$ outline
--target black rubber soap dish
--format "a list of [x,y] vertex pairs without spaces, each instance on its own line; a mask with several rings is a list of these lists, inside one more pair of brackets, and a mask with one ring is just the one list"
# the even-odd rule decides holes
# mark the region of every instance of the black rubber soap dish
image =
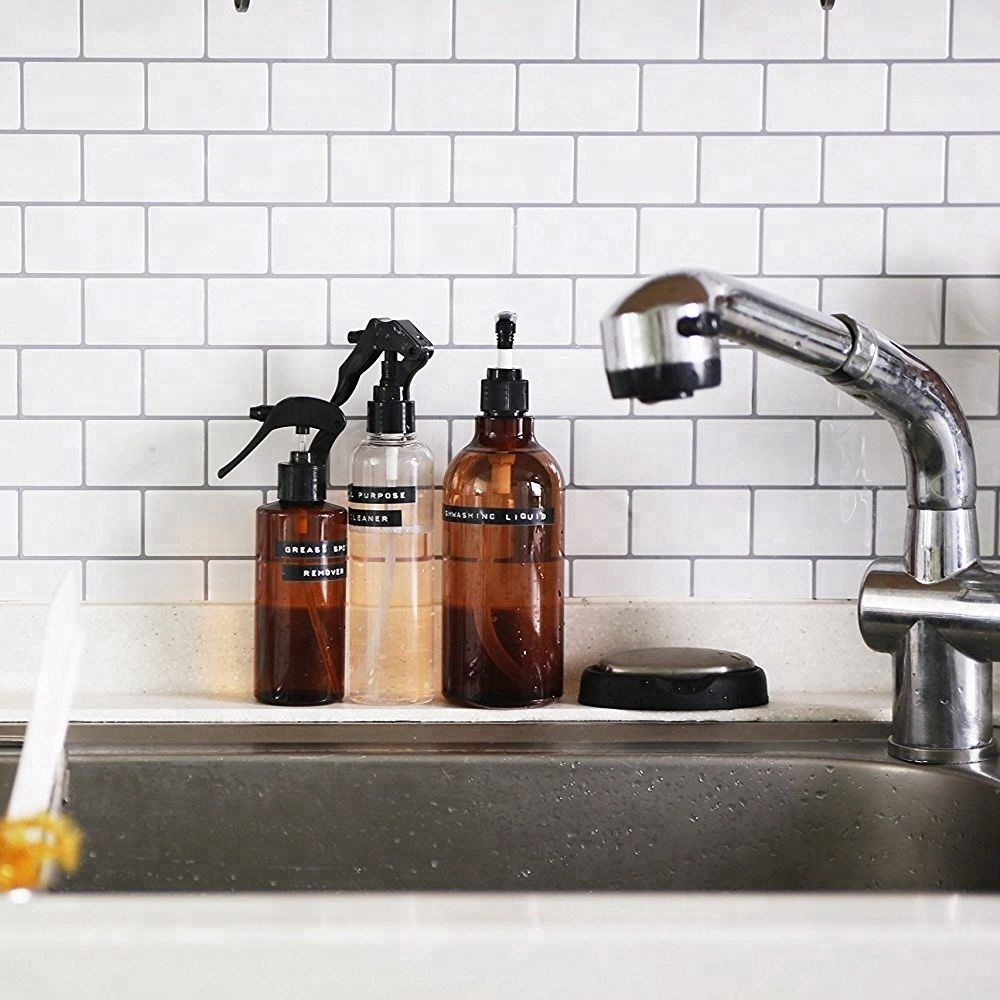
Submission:
[[728,651],[690,647],[662,647],[621,651],[604,656],[599,662],[583,669],[578,702],[589,706],[650,711],[691,711],[722,710],[759,706],[769,703],[765,672],[746,656]]

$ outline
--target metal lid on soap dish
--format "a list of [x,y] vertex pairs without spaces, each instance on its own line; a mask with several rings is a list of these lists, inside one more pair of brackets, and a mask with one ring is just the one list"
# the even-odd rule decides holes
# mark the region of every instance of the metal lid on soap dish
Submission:
[[583,671],[578,701],[585,705],[621,709],[656,711],[692,711],[721,710],[759,706],[769,703],[765,672],[746,656],[728,651],[691,647],[660,647],[619,651],[606,656]]

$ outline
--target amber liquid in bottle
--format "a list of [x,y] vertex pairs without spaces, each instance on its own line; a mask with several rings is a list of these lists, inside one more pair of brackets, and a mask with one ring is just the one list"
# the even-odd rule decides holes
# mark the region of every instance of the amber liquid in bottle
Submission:
[[563,685],[563,480],[554,458],[534,440],[531,416],[479,417],[474,440],[455,457],[444,476],[442,673],[444,697],[455,704],[486,707],[516,707],[544,703],[561,697]]
[[257,537],[254,694],[257,700],[271,705],[294,706],[320,705],[340,701],[344,695],[347,515],[346,509],[326,502],[294,504],[275,502],[257,509],[256,530]]

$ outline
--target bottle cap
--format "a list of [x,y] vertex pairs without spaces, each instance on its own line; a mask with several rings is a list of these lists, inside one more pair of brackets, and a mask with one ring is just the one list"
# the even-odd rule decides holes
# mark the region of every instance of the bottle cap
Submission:
[[496,318],[496,333],[498,353],[498,366],[487,369],[486,377],[481,382],[480,407],[484,415],[498,417],[514,417],[527,413],[529,400],[529,383],[522,376],[521,369],[513,367],[513,345],[517,316],[511,312],[500,312]]

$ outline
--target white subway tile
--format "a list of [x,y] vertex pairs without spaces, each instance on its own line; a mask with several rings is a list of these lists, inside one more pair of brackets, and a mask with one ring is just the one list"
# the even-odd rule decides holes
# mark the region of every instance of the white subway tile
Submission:
[[996,5],[990,0],[953,0],[954,13],[953,18],[952,55],[957,59],[991,59],[1000,57],[1000,34],[997,30],[998,12]]
[[942,59],[947,57],[950,14],[950,0],[909,0],[905,12],[905,30],[900,19],[900,9],[897,0],[865,0],[850,11],[850,17],[829,17],[828,22],[828,56],[832,59]]
[[513,65],[491,64],[421,64],[401,64],[396,67],[395,92],[395,127],[401,131],[510,131],[514,128],[515,69]]
[[386,273],[390,268],[390,212],[389,208],[275,208],[272,215],[272,262],[274,273],[319,274]]
[[134,130],[143,128],[145,115],[143,66],[139,63],[52,62],[25,63],[23,70],[24,126],[33,130]]
[[690,595],[690,563],[685,559],[582,559],[573,559],[573,597],[649,598],[686,597]]
[[80,196],[80,170],[81,158],[79,137],[68,135],[19,135],[0,135],[0,191],[5,201],[77,201]]
[[347,331],[363,329],[371,317],[384,316],[410,320],[437,346],[447,343],[450,324],[450,286],[447,278],[345,278],[332,280],[330,287],[330,328],[332,342],[345,345]]
[[[88,58],[114,57],[145,58],[196,58],[205,54],[204,26],[205,0],[173,0],[168,4],[149,4],[138,7],[130,0],[86,0],[81,6],[83,10],[83,54]],[[246,19],[229,17],[236,24]],[[209,4],[209,11],[218,5]]]
[[750,59],[771,60],[820,58],[823,54],[823,31],[824,19],[817,7],[794,0],[769,0],[766,12],[736,0],[704,0],[704,58],[709,59]]
[[[211,486],[276,488],[277,463],[287,462],[289,453],[296,445],[298,439],[293,428],[283,429],[271,434],[249,455],[222,480],[217,471],[237,456],[260,427],[253,419],[238,420],[209,420],[208,425],[208,481]],[[337,451],[345,449],[345,434],[337,442]],[[336,379],[332,379],[327,396],[331,394]]]
[[900,444],[889,424],[881,419],[861,420],[824,420],[820,422],[818,479],[819,485],[856,486],[870,485],[896,486],[905,484],[905,475]]
[[419,202],[448,202],[451,192],[451,139],[447,136],[405,136],[349,135],[331,137],[331,200],[338,202],[383,202],[396,203]]
[[[907,499],[904,490],[879,490],[877,494],[875,552],[880,557],[900,557],[903,553],[906,528]],[[977,523],[980,539],[980,552],[986,556],[995,551],[996,539],[996,497],[995,493],[979,490],[976,500]]]
[[777,136],[733,137],[704,137],[701,146],[701,201],[708,203],[739,203],[760,204],[818,202],[820,194],[820,173],[821,141],[819,137]]
[[208,197],[213,202],[320,202],[328,200],[328,151],[326,137],[317,135],[218,135],[208,137]]
[[833,555],[867,555],[871,550],[873,522],[873,504],[871,491],[865,490],[825,491],[821,490],[758,490],[755,495],[753,535],[753,552],[758,555],[826,556]]
[[579,201],[634,204],[651,203],[691,204],[696,198],[697,140],[692,136],[635,137],[619,136],[581,136],[578,141],[578,167],[577,192]]
[[21,209],[16,206],[0,206],[0,273],[9,272],[16,272],[22,269],[22,236]]
[[732,64],[724,65],[698,64],[694,65],[648,65],[643,68],[642,125],[646,132],[699,132],[756,131],[761,128],[763,109],[763,66]]
[[[338,368],[350,352],[346,343],[344,347],[329,347],[321,349],[273,349],[267,352],[266,382],[268,402],[275,402],[287,396],[306,395],[329,398],[336,387]],[[349,402],[342,407],[347,417],[363,417],[366,413],[366,400],[371,398],[371,389],[377,383],[379,374],[378,365],[361,376],[358,387]],[[436,352],[433,363],[437,369],[440,352]],[[423,413],[431,412],[425,404],[420,407]],[[422,391],[426,392],[428,385],[424,381]]]
[[1000,326],[1000,278],[974,278],[970,279],[954,278],[947,282],[945,322],[945,341],[950,344],[960,344],[986,347],[996,345]]
[[91,560],[86,565],[86,597],[88,602],[134,603],[173,603],[203,600],[205,569],[202,561],[157,559],[153,560]]
[[572,137],[519,135],[514,137],[478,136],[460,136],[455,139],[454,159],[455,197],[456,202],[495,202],[511,204],[541,202],[570,202],[573,198],[573,173],[574,153]]
[[80,0],[5,0],[3,14],[3,31],[0,35],[0,57],[27,58],[42,56],[71,57],[80,55]]
[[50,603],[60,585],[68,574],[74,583],[76,593],[82,597],[82,570],[80,562],[56,560],[19,560],[8,565],[5,572],[0,572],[0,600],[42,604]]
[[646,208],[641,211],[639,269],[643,274],[699,266],[736,274],[752,274],[758,271],[758,258],[760,211],[756,208],[721,208],[696,206],[688,208]]
[[[86,281],[84,289],[87,344],[183,345],[199,344],[204,341],[204,281],[193,278],[93,278]],[[74,307],[67,291],[67,310]]]
[[236,17],[229,4],[208,3],[208,54],[210,58],[321,59],[327,57],[329,32],[327,0],[284,0],[279,4],[254,5],[248,16]]
[[17,491],[0,491],[0,556],[16,556],[18,552],[18,530],[19,526],[18,513],[18,496]]
[[569,64],[523,64],[519,71],[518,124],[521,130],[546,132],[619,131],[635,131],[638,125],[639,68],[635,65],[621,64]]
[[[692,481],[693,423],[689,420],[663,419],[642,422],[630,418],[594,420],[577,419],[574,424],[574,482],[579,485],[594,486],[620,485],[625,486],[691,485]],[[620,460],[623,455],[628,455],[628,461]]]
[[998,411],[998,395],[1000,391],[1000,355],[994,348],[981,350],[966,348],[922,349],[919,356],[943,377],[958,398],[967,416],[995,416]]
[[262,207],[155,207],[149,208],[149,271],[155,273],[259,273],[268,270],[268,229],[267,210]]
[[886,271],[897,274],[962,275],[994,275],[997,271],[997,250],[994,235],[1000,225],[1000,208],[946,207],[893,207],[887,211],[886,256]]
[[632,527],[632,551],[641,555],[741,555],[749,553],[750,509],[750,492],[746,490],[635,490],[633,496]]
[[572,282],[568,279],[526,278],[469,278],[455,280],[453,296],[454,320],[453,343],[482,346],[496,345],[494,318],[499,311],[508,310],[517,313],[516,343],[520,346],[528,345],[541,346],[568,344],[571,340]]
[[277,64],[272,68],[272,125],[275,130],[294,131],[383,131],[392,127],[392,68],[388,65],[366,64]]
[[517,271],[524,274],[615,274],[632,273],[635,268],[636,211],[631,208],[526,208],[518,210],[517,227]]
[[977,135],[973,136],[951,136],[948,145],[948,201],[953,202],[1000,202],[1000,136]]
[[811,485],[814,479],[815,443],[815,424],[808,420],[771,420],[756,418],[749,420],[700,420],[698,426],[695,459],[695,480],[700,485]]
[[626,490],[568,490],[565,495],[566,521],[566,555],[593,555],[602,556],[625,555],[628,550],[629,516],[629,496]]
[[601,343],[600,319],[622,299],[636,288],[637,282],[633,276],[612,278],[581,278],[575,282],[575,343],[583,345],[597,345]]
[[139,491],[72,490],[46,491],[25,490],[22,496],[22,554],[29,556],[134,556],[140,555],[141,500]]
[[648,404],[634,402],[634,411],[637,416],[649,419],[665,417],[736,416],[748,415],[752,412],[753,368],[754,352],[748,349],[723,345],[720,356],[722,379],[720,386],[697,392],[691,397]]
[[992,420],[970,420],[970,427],[975,451],[977,471],[977,482],[979,486],[1000,486],[1000,421]]
[[901,203],[942,202],[944,195],[945,139],[941,136],[829,136],[825,146],[824,197],[830,203]]
[[488,0],[455,0],[455,55],[460,59],[573,59],[576,48],[576,0],[549,0],[541,5],[534,0],[508,0],[500,5]]
[[812,273],[820,275],[854,275],[877,274],[882,270],[883,211],[879,208],[845,208],[817,207],[813,208],[768,208],[763,211],[763,270],[768,273]]
[[389,58],[393,59],[416,58],[447,58],[451,54],[452,0],[427,0],[416,5],[409,0],[332,0],[332,36],[331,55],[336,58]]
[[872,412],[860,402],[813,373],[796,367],[783,360],[759,354],[757,358],[757,383],[756,410],[760,415],[783,416],[864,416]]
[[426,274],[494,274],[511,273],[513,264],[513,212],[506,208],[414,208],[395,209],[395,267],[399,273]]
[[205,429],[202,420],[172,420],[143,419],[139,420],[87,420],[85,428],[85,479],[87,486],[199,486],[204,483]]
[[268,70],[264,63],[154,62],[148,66],[148,127],[152,130],[184,131],[215,130],[263,130],[268,126]]
[[12,62],[0,63],[0,129],[17,129],[20,125],[20,67],[18,63]]
[[608,390],[602,354],[599,350],[587,348],[570,348],[566,349],[550,349],[519,353],[518,363],[531,383],[531,411],[538,416],[556,416],[623,415],[627,410],[627,400],[613,400]]
[[85,273],[142,272],[144,265],[144,242],[145,226],[143,209],[139,207],[30,206],[25,209],[25,269],[30,272]]
[[886,98],[888,79],[886,65],[871,63],[804,63],[770,65],[767,70],[766,127],[771,131],[806,132],[810,133],[883,131],[886,124]]
[[82,347],[47,349],[25,349],[21,354],[22,412],[29,416],[137,415],[140,410],[140,387],[141,353],[137,350],[91,349]]
[[4,302],[0,316],[0,344],[22,345],[67,344],[79,343],[81,338],[81,281],[73,278],[0,277],[0,301]]
[[251,603],[254,599],[255,564],[253,559],[211,560],[208,565],[208,600],[213,602],[234,603]]
[[82,426],[77,420],[36,420],[0,420],[0,453],[5,457],[0,466],[0,486],[79,486],[82,479]]
[[580,7],[579,45],[581,59],[607,59],[664,60],[697,58],[699,47],[700,12],[698,0],[675,0],[668,4],[653,0],[623,0],[613,5],[601,0],[582,0]]
[[251,555],[254,550],[254,511],[261,502],[260,491],[176,491],[148,491],[145,504],[145,554],[152,556],[204,556]]
[[702,599],[804,600],[812,597],[812,566],[808,561],[776,559],[712,559],[714,560],[695,560],[693,596]]
[[879,331],[898,343],[911,345],[934,344],[941,340],[942,281],[937,278],[909,278],[871,277],[867,278],[828,278],[823,283],[822,307],[825,312],[846,314]]
[[869,564],[869,560],[839,559],[835,560],[816,560],[815,599],[820,600],[839,600],[843,599],[856,600],[860,591],[860,587]]
[[1000,89],[1000,63],[981,63],[969,64],[943,62],[939,63],[901,63],[893,65],[889,126],[894,131],[988,132],[1000,128],[1000,104],[994,97]]
[[18,408],[18,359],[17,352],[13,350],[0,350],[0,416],[15,416]]
[[190,135],[131,135],[87,135],[84,141],[85,198],[89,201],[182,202],[201,201],[204,196],[204,174],[205,154],[203,137]]
[[145,412],[150,415],[190,416],[233,415],[246,413],[250,407],[263,402],[263,352],[258,350],[209,348],[192,350],[178,348],[165,350],[152,349],[145,351]]
[[236,278],[232,279],[211,279],[208,283],[208,343],[235,346],[250,345],[271,346],[301,344],[323,344],[327,342],[327,285],[324,279]]

